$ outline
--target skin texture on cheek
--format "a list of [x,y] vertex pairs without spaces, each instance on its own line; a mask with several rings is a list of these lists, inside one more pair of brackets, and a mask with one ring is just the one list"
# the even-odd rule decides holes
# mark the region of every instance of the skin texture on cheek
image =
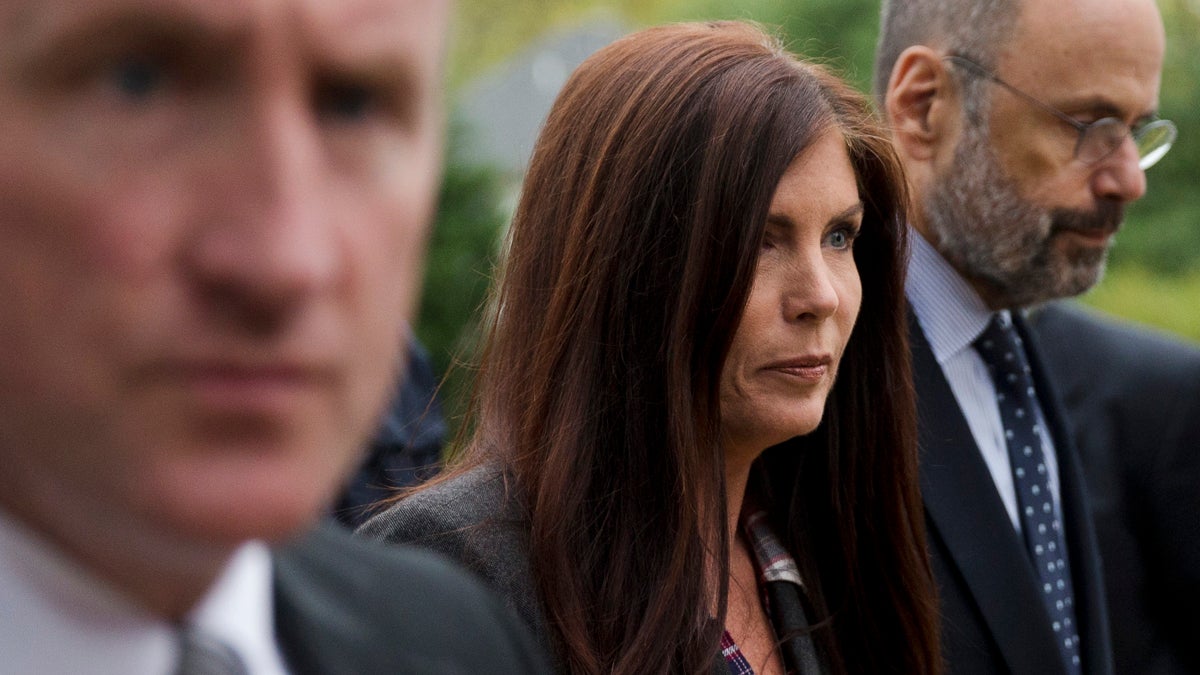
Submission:
[[1016,183],[1001,167],[992,150],[985,131],[968,126],[959,141],[952,167],[932,183],[922,205],[925,225],[937,240],[939,251],[974,287],[988,305],[994,309],[1025,306],[1049,299],[1078,294],[1093,285],[1103,273],[1106,249],[1068,250],[1058,243],[1053,213],[1022,197]]

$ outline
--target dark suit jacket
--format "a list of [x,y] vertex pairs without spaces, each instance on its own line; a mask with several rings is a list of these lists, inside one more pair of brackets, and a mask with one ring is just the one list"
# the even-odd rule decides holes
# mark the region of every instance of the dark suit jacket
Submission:
[[549,673],[548,667],[525,627],[476,580],[430,552],[377,546],[354,538],[341,528],[328,523],[274,555],[276,634],[289,667],[298,675],[402,673],[406,674]]
[[[950,674],[971,673],[1055,674],[1064,672],[1054,633],[1043,604],[1036,574],[1021,538],[1014,529],[964,417],[915,317],[910,315],[910,337],[918,405],[921,487],[926,510],[931,560],[941,599],[943,650]],[[1016,315],[1013,319],[1025,342],[1043,410],[1057,450],[1064,522],[1071,567],[1084,673],[1109,675],[1113,672],[1110,641],[1097,547],[1077,458],[1037,352],[1024,322]]]
[[1200,597],[1200,349],[1153,333],[1117,323],[1058,302],[1033,315],[1032,321],[1047,361],[1048,373],[1060,390],[1081,457],[1089,491],[1105,573],[1117,672],[1145,674],[1200,672]]
[[[507,496],[503,474],[495,466],[484,466],[412,495],[372,518],[358,530],[358,534],[397,543],[413,543],[431,548],[460,562],[490,583],[527,622],[544,645],[561,659],[562,650],[550,642],[545,620],[535,590],[528,553],[528,521],[517,503]],[[799,590],[792,584],[777,582],[768,585],[767,591],[772,603],[771,617],[778,636],[806,629]],[[811,675],[813,671],[799,668],[800,664],[813,663],[813,654],[804,647],[812,642],[802,639],[788,639],[781,647],[781,653],[790,671]],[[724,660],[717,653],[713,669],[714,675],[729,675]]]

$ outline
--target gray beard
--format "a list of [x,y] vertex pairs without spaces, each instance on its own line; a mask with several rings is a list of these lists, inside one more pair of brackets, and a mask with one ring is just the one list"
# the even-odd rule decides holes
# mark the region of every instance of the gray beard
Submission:
[[990,147],[986,131],[968,124],[949,170],[937,179],[921,205],[926,225],[942,256],[972,284],[992,309],[1025,307],[1057,298],[1077,295],[1089,289],[1103,277],[1108,247],[1073,247],[1068,252],[1055,247],[1056,234],[1066,228],[1086,230],[1117,229],[1124,215],[1121,204],[1107,203],[1094,213],[1040,207],[1021,197],[1015,181],[1004,172]]

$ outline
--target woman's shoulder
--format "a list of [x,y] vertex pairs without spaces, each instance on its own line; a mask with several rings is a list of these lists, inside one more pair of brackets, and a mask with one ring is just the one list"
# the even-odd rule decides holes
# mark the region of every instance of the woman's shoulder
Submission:
[[492,464],[485,464],[451,477],[435,480],[430,486],[417,490],[371,518],[357,530],[359,535],[396,543],[420,543],[427,538],[445,536],[455,532],[464,532],[486,523],[496,524],[510,520],[516,504],[510,504],[504,471]]
[[514,577],[525,578],[528,573],[528,523],[510,487],[507,474],[496,464],[485,464],[437,481],[405,497],[371,518],[357,531],[358,535],[400,544],[411,544],[434,550],[457,561],[493,582],[512,582]]
[[544,635],[542,618],[534,590],[529,558],[529,525],[502,469],[494,464],[486,464],[435,482],[395,503],[369,520],[358,530],[357,534],[394,543],[412,544],[434,550],[455,560],[483,578],[509,602],[540,637]]

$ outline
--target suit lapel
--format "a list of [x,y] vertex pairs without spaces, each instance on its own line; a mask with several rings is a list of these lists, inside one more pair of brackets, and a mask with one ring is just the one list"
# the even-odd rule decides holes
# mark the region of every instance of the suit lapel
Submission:
[[802,675],[819,675],[827,671],[819,659],[811,633],[801,589],[796,584],[785,581],[769,581],[764,585],[770,608],[769,615],[777,638],[781,640],[780,649],[787,672]]
[[297,675],[318,675],[387,672],[397,666],[379,655],[390,651],[377,649],[380,640],[397,640],[400,636],[387,634],[384,627],[355,609],[356,595],[362,591],[334,571],[338,564],[353,566],[355,561],[346,557],[353,553],[337,539],[348,539],[349,535],[326,524],[298,541],[275,552],[273,556],[275,620],[277,638],[290,670]]
[[1061,659],[1048,619],[1030,621],[1030,617],[1046,617],[1034,572],[1024,546],[1012,525],[957,402],[915,317],[910,311],[910,339],[918,407],[921,489],[932,532],[943,542],[951,559],[947,563],[958,570],[1012,673],[1057,672]]

